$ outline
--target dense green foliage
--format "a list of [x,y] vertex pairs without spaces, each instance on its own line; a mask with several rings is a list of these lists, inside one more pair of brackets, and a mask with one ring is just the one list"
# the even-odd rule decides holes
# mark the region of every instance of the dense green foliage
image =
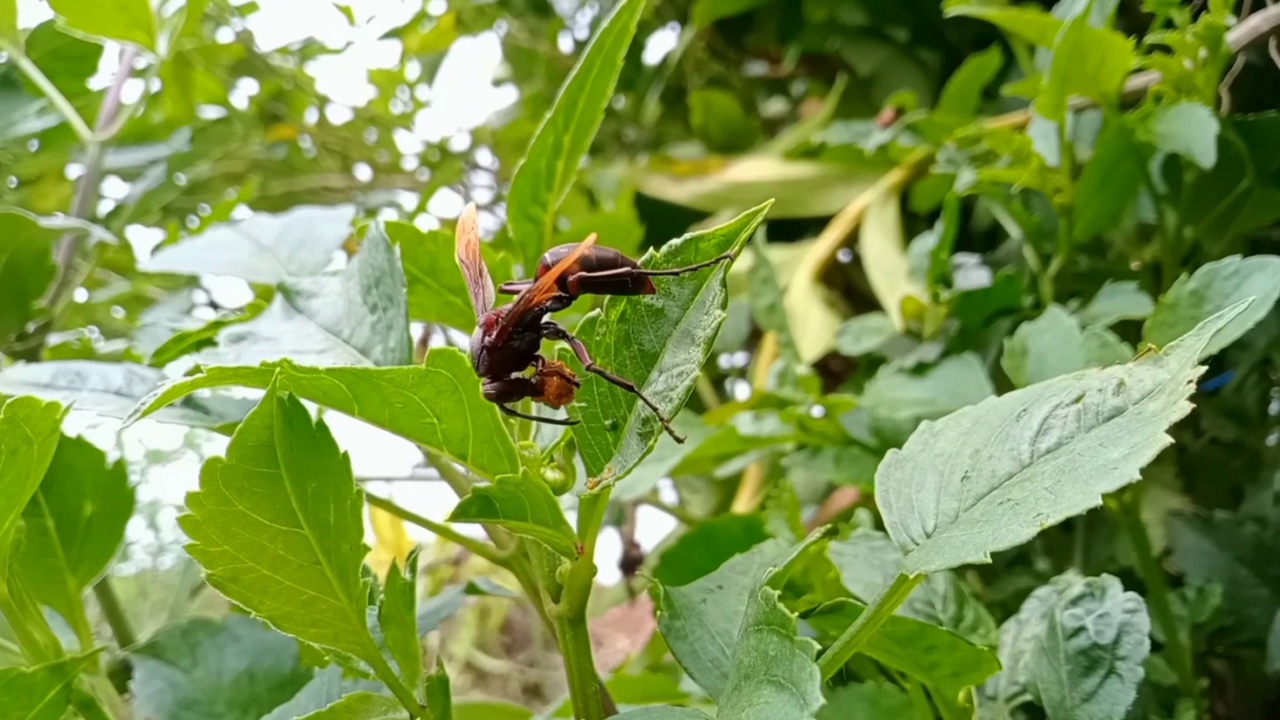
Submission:
[[[1265,718],[1280,706],[1280,252],[1279,8],[1219,0],[1059,0],[1055,3],[932,0],[432,0],[389,23],[359,2],[318,6],[398,55],[368,72],[369,98],[352,106],[325,95],[326,72],[355,57],[312,37],[268,49],[252,29],[271,3],[54,0],[36,23],[17,0],[0,0],[0,644],[0,718],[338,718],[719,720]],[[588,373],[561,342],[542,348],[583,380],[575,402],[552,413],[581,420],[570,428],[508,417],[485,399],[465,349],[477,322],[455,254],[453,224],[466,200],[481,207],[485,260],[497,283],[529,275],[544,250],[591,234],[659,270],[735,253],[735,260],[656,281],[657,295],[581,299],[555,319],[585,341],[597,363],[635,382],[687,439],[677,444],[638,398]],[[355,422],[409,442],[458,502],[435,520],[392,501],[358,471],[340,429]],[[441,104],[458,84],[518,91],[487,119]],[[665,511],[679,526],[646,554],[637,540],[640,508]],[[597,583],[606,530],[623,538],[623,587]],[[504,59],[495,72],[457,76],[466,49],[494,40]],[[122,458],[125,441],[169,428],[187,433],[178,447]],[[155,470],[190,467],[181,509],[157,500]],[[107,418],[116,443],[100,447],[74,429],[80,416]],[[410,541],[406,521],[433,539]]]

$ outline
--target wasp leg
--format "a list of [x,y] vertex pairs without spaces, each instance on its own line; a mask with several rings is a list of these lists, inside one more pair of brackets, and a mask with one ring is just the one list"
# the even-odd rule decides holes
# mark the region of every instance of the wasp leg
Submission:
[[564,426],[572,426],[580,423],[580,419],[566,418],[565,419],[527,414],[503,404],[499,403],[498,408],[507,415],[520,418],[543,423]]
[[543,392],[536,378],[518,377],[512,377],[496,380],[486,380],[482,385],[482,392],[485,399],[495,403],[502,412],[511,416],[549,424],[568,426],[578,424],[579,420],[570,418],[564,419],[527,414],[510,407],[506,404],[528,398],[536,398]]
[[652,410],[661,423],[665,431],[678,443],[684,444],[685,438],[677,433],[663,413],[633,382],[612,373],[598,366],[593,360],[584,344],[578,338],[562,327],[552,322],[545,322],[541,325],[544,338],[566,342],[572,349],[585,370],[599,376],[622,389],[635,395]]
[[500,285],[497,289],[499,293],[513,295],[518,294],[534,284],[535,280],[531,279],[519,280],[509,281]]

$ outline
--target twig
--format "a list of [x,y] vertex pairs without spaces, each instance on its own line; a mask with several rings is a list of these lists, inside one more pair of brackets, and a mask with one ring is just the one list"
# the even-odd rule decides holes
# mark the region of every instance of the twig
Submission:
[[137,637],[110,580],[110,575],[104,575],[93,587],[94,595],[105,620],[110,628],[118,646],[122,649],[127,649],[137,644]]
[[393,515],[423,528],[458,545],[479,556],[497,565],[505,567],[508,563],[501,552],[488,544],[462,534],[446,524],[434,521],[408,510],[388,499],[365,492],[365,498],[369,505],[384,510]]
[[[1232,66],[1227,73],[1219,86],[1220,112],[1224,115],[1229,114],[1232,103],[1231,87],[1246,63],[1247,57],[1242,53],[1237,56]],[[1240,13],[1241,18],[1247,17],[1250,13],[1253,0],[1244,0]]]

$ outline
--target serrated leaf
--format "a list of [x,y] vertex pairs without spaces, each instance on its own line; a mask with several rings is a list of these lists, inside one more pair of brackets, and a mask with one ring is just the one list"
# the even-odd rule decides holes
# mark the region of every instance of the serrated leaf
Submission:
[[1144,137],[1161,150],[1183,156],[1204,170],[1211,170],[1217,161],[1218,139],[1220,123],[1214,111],[1202,103],[1191,101],[1184,101],[1157,107],[1146,119],[1140,129]]
[[219,619],[194,617],[166,627],[129,653],[133,668],[131,690],[138,716],[174,720],[256,720],[296,694],[310,681],[312,673],[301,664],[298,643],[251,618],[233,614]]
[[409,331],[405,278],[398,258],[380,225],[370,227],[357,255],[340,271],[283,280],[271,305],[256,318],[224,328],[217,336],[217,346],[195,354],[199,363],[214,365],[248,365],[285,358],[309,365],[365,365],[384,366],[407,365],[412,362],[412,339]]
[[[997,635],[997,626],[993,617],[956,575],[950,572],[932,573],[915,588],[898,610],[899,614],[950,630],[977,645],[994,646]],[[839,572],[842,583],[862,603],[872,603],[897,576],[902,553],[886,533],[866,528],[859,528],[844,540],[831,541],[827,554]]]
[[442,660],[437,656],[437,668],[426,676],[424,693],[427,707],[433,720],[453,720],[453,706],[451,684]]
[[82,32],[104,38],[138,44],[152,52],[156,52],[157,22],[148,0],[48,0],[52,9],[61,16],[68,26]]
[[328,707],[303,716],[296,720],[402,720],[409,717],[404,708],[393,698],[364,690],[346,695]]
[[945,83],[934,112],[945,116],[952,121],[967,121],[975,117],[981,105],[982,94],[996,77],[1004,62],[1004,53],[997,44],[986,49],[968,56]]
[[858,247],[864,269],[872,290],[883,309],[899,331],[905,329],[902,303],[909,297],[925,302],[929,297],[928,289],[912,275],[904,239],[901,209],[901,195],[897,189],[888,189],[875,195],[868,204],[859,230]]
[[[0,394],[15,395],[32,395],[66,404],[78,410],[90,411],[109,417],[124,418],[149,394],[163,389],[167,376],[159,369],[136,364],[83,360],[65,360],[13,365],[0,371]],[[191,398],[175,397],[163,408],[157,408],[153,418],[158,421],[215,429],[240,422],[254,405],[252,401],[222,396]]]
[[62,436],[38,490],[23,511],[25,530],[23,542],[13,559],[12,571],[21,575],[25,586],[35,600],[54,609],[67,621],[85,648],[92,644],[93,631],[86,616],[82,597],[85,589],[98,579],[119,550],[127,523],[133,513],[135,497],[123,459],[108,465],[105,453],[83,438]]
[[1076,313],[1084,326],[1101,326],[1108,327],[1119,321],[1143,319],[1147,318],[1154,310],[1155,304],[1150,295],[1135,280],[1114,281],[1108,280],[1093,296],[1086,305]]
[[236,430],[223,457],[210,458],[202,467],[199,489],[187,495],[188,512],[179,517],[179,524],[191,539],[186,549],[205,569],[209,585],[280,630],[312,644],[344,652],[371,662],[382,659],[366,624],[369,584],[360,572],[367,549],[363,542],[362,495],[352,476],[349,458],[340,451],[322,420],[314,423],[296,396],[285,394],[273,384],[257,407]]
[[1172,441],[1165,430],[1192,409],[1188,399],[1202,370],[1195,360],[1212,336],[1244,310],[1247,300],[1210,318],[1167,349],[1167,354],[1152,353],[1129,364],[1079,371],[964,408],[942,419],[922,423],[901,449],[890,450],[878,468],[875,493],[887,530],[905,554],[902,571],[911,574],[933,572],[972,563],[989,563],[991,553],[1024,543],[1049,526],[1101,504],[1103,495],[1139,479],[1139,471]]
[[1221,586],[1225,619],[1232,630],[1246,642],[1255,643],[1265,638],[1275,613],[1280,607],[1280,569],[1275,561],[1280,549],[1280,539],[1275,532],[1258,521],[1223,511],[1209,513],[1176,512],[1170,515],[1168,521],[1168,538],[1172,551],[1172,564],[1183,573],[1188,581],[1200,585],[1217,584]]
[[1037,318],[1020,324],[1012,335],[1005,340],[1001,363],[1006,373],[1016,386],[1023,387],[1079,370],[1086,366],[1085,350],[1081,328],[1077,320],[1060,305],[1052,304]]
[[583,52],[563,84],[550,110],[539,127],[522,161],[517,165],[507,200],[509,227],[527,267],[532,268],[552,240],[556,215],[576,177],[582,158],[590,147],[610,101],[646,0],[622,0],[614,8]]
[[1267,315],[1280,297],[1280,284],[1275,281],[1280,275],[1280,255],[1257,255],[1246,257],[1233,255],[1201,265],[1190,276],[1182,275],[1159,300],[1143,328],[1143,339],[1158,346],[1163,346],[1215,314],[1247,298],[1254,297],[1254,302],[1216,333],[1203,349],[1201,357],[1208,357],[1236,341]]
[[238,277],[252,282],[273,285],[291,278],[317,275],[330,265],[335,255],[352,233],[351,226],[357,210],[353,205],[320,206],[302,205],[277,214],[259,212],[244,220],[214,225],[197,235],[157,250],[148,261],[139,264],[139,270],[146,272],[197,275],[209,273]]
[[1052,61],[1034,103],[1037,112],[1049,119],[1058,122],[1064,121],[1070,98],[1076,96],[1085,97],[1107,107],[1114,103],[1130,71],[1137,60],[1132,40],[1126,35],[1106,27],[1096,27],[1090,24],[1088,15],[1080,15],[1067,22],[1054,41]]
[[449,522],[491,523],[502,526],[513,532],[539,541],[566,558],[575,559],[578,555],[576,534],[565,516],[557,498],[545,483],[522,474],[499,476],[492,484],[474,486],[469,494],[460,500],[449,517]]
[[[587,315],[575,330],[598,365],[636,384],[668,417],[674,416],[687,400],[726,315],[727,295],[726,280],[728,261],[686,275],[655,279],[657,294],[632,297],[611,296],[604,300],[601,310]],[[575,403],[581,423],[572,428],[588,474],[612,484],[626,475],[651,451],[661,427],[651,410],[630,393],[575,367],[583,381]],[[768,202],[716,228],[688,234],[644,255],[639,264],[648,268],[676,268],[711,259],[731,250],[740,251],[769,210]]]
[[387,368],[349,367],[307,368],[285,360],[256,367],[209,367],[199,374],[173,381],[142,399],[125,418],[126,426],[202,389],[224,386],[267,388],[275,377],[281,389],[369,423],[438,452],[488,478],[519,472],[520,465],[516,450],[495,406],[482,399],[479,381],[463,353],[455,348],[433,348],[428,354],[424,365]]
[[737,637],[737,649],[723,696],[719,702],[719,715],[746,720],[810,720],[825,701],[822,692],[822,677],[815,661],[818,644],[810,638],[798,636],[796,617],[780,603],[780,591],[767,585],[769,578],[768,574],[749,598]]
[[398,563],[393,563],[388,571],[380,605],[378,609],[378,625],[383,637],[383,642],[398,667],[400,677],[409,688],[418,688],[424,675],[422,654],[417,623],[417,595],[418,551],[411,551],[403,569]]
[[74,689],[73,683],[81,671],[96,652],[66,657],[59,660],[31,667],[9,667],[0,669],[0,698],[4,698],[5,717],[17,720],[60,720],[70,707]]
[[1144,675],[1143,665],[1150,651],[1150,621],[1143,598],[1134,592],[1127,592],[1116,577],[1105,575],[1083,579],[1064,590],[1046,619],[1044,634],[1028,661],[1028,688],[1046,710],[1050,720],[1122,720],[1133,702]]
[[4,593],[8,576],[14,531],[26,506],[37,490],[55,453],[61,436],[60,429],[66,410],[59,404],[41,401],[32,397],[19,397],[0,402],[0,593]]
[[976,1],[963,3],[947,2],[944,8],[944,17],[966,16],[976,18],[993,24],[1010,34],[1040,47],[1050,47],[1061,30],[1063,24],[1060,19],[1037,8],[1025,6],[1009,7],[983,3]]

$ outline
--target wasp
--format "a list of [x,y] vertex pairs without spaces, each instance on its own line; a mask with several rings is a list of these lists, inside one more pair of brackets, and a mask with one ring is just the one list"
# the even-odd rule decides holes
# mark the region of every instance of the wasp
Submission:
[[614,249],[595,245],[598,238],[594,233],[582,241],[553,247],[540,258],[534,278],[503,283],[500,292],[515,296],[511,302],[495,308],[496,290],[482,255],[475,203],[467,204],[455,227],[456,253],[477,318],[470,349],[470,360],[482,384],[482,395],[508,415],[556,425],[575,425],[581,421],[529,415],[509,406],[525,398],[557,409],[572,403],[582,382],[564,363],[544,358],[540,352],[542,340],[565,341],[585,370],[638,397],[657,417],[665,430],[677,443],[685,442],[659,408],[634,383],[595,364],[584,342],[546,316],[567,308],[583,294],[616,295],[641,295],[657,293],[651,277],[682,275],[734,258],[729,252],[714,259],[686,267],[658,270],[641,268],[637,262]]

